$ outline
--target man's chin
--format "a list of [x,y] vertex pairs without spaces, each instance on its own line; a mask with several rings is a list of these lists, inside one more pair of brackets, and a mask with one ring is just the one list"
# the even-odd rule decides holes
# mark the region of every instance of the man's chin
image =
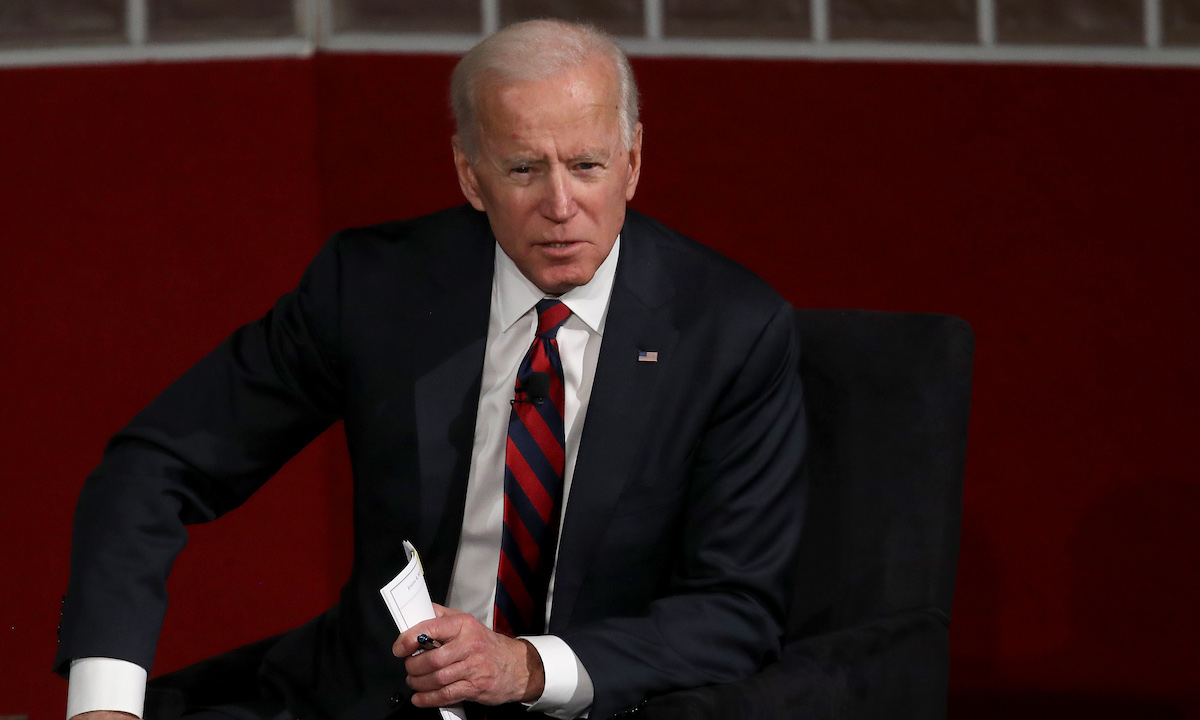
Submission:
[[594,273],[589,274],[585,277],[583,273],[547,273],[530,279],[541,291],[549,295],[561,295],[576,287],[587,284],[591,280]]

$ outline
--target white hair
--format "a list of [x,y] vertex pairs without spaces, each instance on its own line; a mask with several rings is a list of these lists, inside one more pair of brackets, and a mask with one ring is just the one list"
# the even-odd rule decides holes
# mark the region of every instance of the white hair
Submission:
[[580,66],[598,55],[612,60],[619,87],[619,119],[622,139],[627,149],[633,145],[638,117],[638,91],[629,61],[625,53],[611,36],[593,26],[557,20],[531,20],[510,25],[477,44],[457,64],[451,77],[450,100],[461,148],[471,163],[478,158],[480,126],[477,110],[480,91],[490,86],[541,80]]

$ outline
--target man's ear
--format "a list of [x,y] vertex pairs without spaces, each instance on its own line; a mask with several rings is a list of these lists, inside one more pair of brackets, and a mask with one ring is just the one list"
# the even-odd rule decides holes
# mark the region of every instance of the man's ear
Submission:
[[452,140],[452,147],[457,175],[460,188],[468,201],[476,210],[485,211],[475,171],[462,148],[458,135],[453,135]]
[[628,152],[628,157],[630,172],[626,189],[626,202],[631,201],[634,197],[640,176],[641,163],[642,159],[642,150],[643,128],[642,123],[638,122],[635,126],[635,135],[634,140]]

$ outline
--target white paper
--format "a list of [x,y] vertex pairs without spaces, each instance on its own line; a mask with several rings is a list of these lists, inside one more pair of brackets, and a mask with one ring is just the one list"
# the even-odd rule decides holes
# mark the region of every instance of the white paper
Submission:
[[[413,626],[425,620],[434,618],[435,614],[424,577],[424,573],[418,553],[410,542],[405,540],[403,544],[408,562],[404,569],[392,580],[379,590],[398,629],[403,633]],[[443,720],[466,720],[465,710],[461,705],[438,709]]]

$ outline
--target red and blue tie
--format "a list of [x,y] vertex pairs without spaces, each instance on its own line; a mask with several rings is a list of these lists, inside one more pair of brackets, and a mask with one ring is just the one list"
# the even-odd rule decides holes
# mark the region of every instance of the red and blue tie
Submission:
[[[537,303],[538,322],[537,333],[528,354],[519,367],[509,424],[505,463],[503,531],[495,601],[493,626],[496,631],[512,637],[544,633],[546,595],[554,561],[562,499],[565,452],[563,372],[556,337],[558,330],[570,315],[570,310],[558,300],[547,299]],[[531,386],[545,388],[546,375],[550,386],[535,398],[529,391],[534,373],[545,373],[543,377],[534,379]]]

